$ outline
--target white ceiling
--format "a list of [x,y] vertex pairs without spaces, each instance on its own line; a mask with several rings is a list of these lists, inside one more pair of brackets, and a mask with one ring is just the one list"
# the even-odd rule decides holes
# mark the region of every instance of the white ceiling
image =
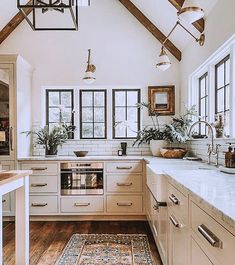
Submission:
[[[177,17],[177,10],[170,4],[168,0],[131,0],[166,36],[175,24]],[[2,29],[18,11],[16,4],[17,0],[0,0],[0,29]],[[192,38],[182,29],[179,26],[174,32],[170,38],[170,39],[179,49],[183,50],[184,48]],[[207,16],[211,10],[218,0],[198,0],[199,5],[203,8]],[[189,25],[185,25],[197,36],[199,36],[199,32],[193,27]],[[91,0],[91,5],[93,1],[100,1],[98,0]],[[118,1],[116,0],[109,0],[112,1]]]

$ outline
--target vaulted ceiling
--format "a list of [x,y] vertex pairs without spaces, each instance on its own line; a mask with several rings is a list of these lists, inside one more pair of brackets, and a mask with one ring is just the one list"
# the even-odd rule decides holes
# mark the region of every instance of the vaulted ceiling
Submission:
[[[177,17],[177,5],[173,6],[174,2],[183,2],[183,0],[131,0],[131,1],[160,31],[166,36],[170,31],[175,24]],[[16,5],[17,0],[1,0],[0,5],[0,30],[4,28],[18,12]],[[175,47],[182,51],[191,39],[189,35],[179,27],[173,32],[170,40]],[[218,0],[198,0],[198,2],[205,12],[207,16],[211,10]],[[197,36],[199,36],[200,24],[198,29],[197,25],[187,25],[191,32]],[[126,2],[121,0],[109,0],[111,1],[115,1]],[[101,0],[92,0],[91,3],[92,5],[92,1],[103,1]],[[140,23],[137,20],[136,23]]]

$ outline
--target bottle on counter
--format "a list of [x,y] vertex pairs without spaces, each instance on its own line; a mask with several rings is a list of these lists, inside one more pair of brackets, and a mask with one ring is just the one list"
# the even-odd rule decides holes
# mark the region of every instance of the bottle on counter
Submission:
[[230,168],[232,167],[233,151],[232,153],[233,149],[231,144],[230,142],[228,149],[228,150],[225,154],[225,167]]
[[232,160],[231,167],[234,168],[235,168],[235,147],[234,150],[232,154]]

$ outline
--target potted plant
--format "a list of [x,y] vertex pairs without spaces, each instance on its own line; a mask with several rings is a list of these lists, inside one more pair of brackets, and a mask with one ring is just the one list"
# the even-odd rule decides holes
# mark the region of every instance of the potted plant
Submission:
[[142,130],[141,130],[137,133],[137,137],[134,143],[132,144],[134,145],[138,144],[138,146],[143,143],[151,144],[150,145],[150,149],[154,157],[155,156],[161,156],[160,151],[161,147],[167,146],[166,137],[167,136],[165,132],[164,128],[160,128],[159,122],[158,119],[159,113],[155,112],[151,109],[151,105],[148,103],[143,102],[136,105],[141,109],[144,107],[148,109],[149,113],[154,113],[154,116],[151,116],[152,124],[151,128],[150,126],[146,127]]
[[48,126],[43,127],[38,130],[36,130],[25,132],[28,135],[34,135],[35,137],[35,144],[38,144],[44,146],[45,150],[45,155],[48,156],[56,156],[58,151],[58,146],[62,146],[62,144],[66,142],[67,139],[69,139],[69,133],[73,132],[71,128],[71,130],[68,130],[63,124],[61,125],[56,125],[50,130]]

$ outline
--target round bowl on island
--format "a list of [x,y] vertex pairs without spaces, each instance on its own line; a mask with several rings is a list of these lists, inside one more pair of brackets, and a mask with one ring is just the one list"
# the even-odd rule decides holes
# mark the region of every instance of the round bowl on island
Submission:
[[85,157],[88,153],[88,151],[74,151],[74,154],[78,157]]

